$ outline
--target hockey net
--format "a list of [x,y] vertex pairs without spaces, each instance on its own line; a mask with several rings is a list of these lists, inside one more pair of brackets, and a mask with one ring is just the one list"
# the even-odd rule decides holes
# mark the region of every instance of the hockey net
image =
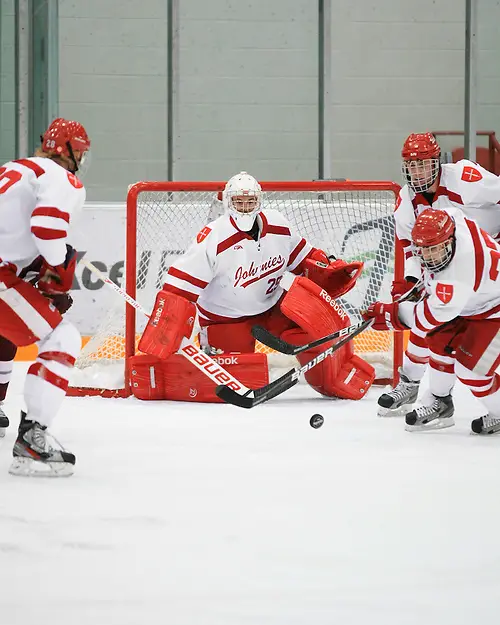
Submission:
[[[345,260],[360,260],[365,263],[364,270],[355,287],[340,300],[354,322],[360,319],[359,312],[376,300],[388,300],[393,276],[402,277],[403,269],[402,253],[396,242],[393,214],[399,186],[390,182],[315,181],[311,182],[262,182],[263,194],[262,208],[280,210],[299,233],[316,247]],[[225,187],[223,182],[140,182],[130,187],[127,198],[126,248],[125,271],[127,292],[148,310],[152,309],[156,293],[161,287],[170,264],[184,252],[202,228],[222,213],[221,191]],[[128,396],[130,392],[127,369],[127,359],[134,354],[146,319],[116,295],[116,305],[102,320],[96,333],[84,348],[76,364],[68,394],[79,395]],[[355,338],[355,351],[375,366],[378,383],[387,383],[394,379],[402,358],[402,336],[389,332],[378,332],[367,330]],[[294,366],[289,357],[278,354],[268,354],[271,367]],[[269,353],[268,347],[258,344],[255,349]]]

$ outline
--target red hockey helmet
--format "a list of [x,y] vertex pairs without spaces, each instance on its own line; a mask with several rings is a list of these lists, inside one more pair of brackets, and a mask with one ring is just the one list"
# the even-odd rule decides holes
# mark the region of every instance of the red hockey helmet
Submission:
[[439,172],[440,157],[441,151],[435,137],[431,132],[416,134],[410,134],[404,143],[402,150],[402,171],[404,180],[415,193],[425,192],[434,184]]
[[90,148],[90,140],[82,124],[78,122],[64,119],[65,118],[58,118],[53,121],[45,132],[42,138],[42,147],[43,151],[53,155],[63,156],[72,160],[75,166],[75,172],[78,170],[83,156]]
[[426,268],[434,272],[443,270],[452,260],[455,249],[455,223],[450,214],[444,211],[427,208],[417,217],[411,234],[416,253],[421,259]]

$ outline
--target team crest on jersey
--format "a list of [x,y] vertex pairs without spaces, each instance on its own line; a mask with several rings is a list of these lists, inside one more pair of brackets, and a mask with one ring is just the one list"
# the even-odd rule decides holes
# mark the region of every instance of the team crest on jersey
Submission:
[[476,168],[469,166],[465,166],[462,172],[461,179],[467,182],[476,182],[482,179],[482,175]]
[[198,243],[200,243],[210,234],[211,230],[212,229],[206,226],[199,232],[196,238],[197,242]]
[[435,292],[439,300],[445,304],[449,303],[453,297],[454,291],[453,285],[441,283],[437,283]]
[[70,172],[68,172],[67,175],[69,181],[71,185],[77,189],[83,188],[83,183],[79,180],[77,176]]

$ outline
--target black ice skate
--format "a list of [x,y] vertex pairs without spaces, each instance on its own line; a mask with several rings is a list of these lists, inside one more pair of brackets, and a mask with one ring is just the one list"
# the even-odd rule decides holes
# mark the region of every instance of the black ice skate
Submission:
[[500,419],[486,415],[475,419],[471,423],[471,429],[473,433],[481,435],[485,435],[494,434],[500,432]]
[[400,370],[400,382],[390,392],[382,394],[378,399],[378,416],[384,417],[387,416],[401,416],[406,414],[410,404],[413,404],[417,399],[419,387],[419,381],[412,381]]
[[18,436],[13,449],[14,458],[9,471],[12,475],[44,477],[65,477],[73,474],[76,459],[73,454],[64,450],[55,439],[51,436],[46,427],[35,421],[31,421],[26,418],[26,414],[22,411]]
[[5,432],[7,427],[9,426],[9,420],[7,416],[5,414],[0,404],[0,438],[5,436]]
[[455,424],[453,416],[454,414],[454,407],[451,394],[445,397],[433,396],[434,400],[430,406],[421,406],[410,412],[406,415],[405,420],[406,424],[405,428],[407,431],[430,430],[442,429],[453,426]]

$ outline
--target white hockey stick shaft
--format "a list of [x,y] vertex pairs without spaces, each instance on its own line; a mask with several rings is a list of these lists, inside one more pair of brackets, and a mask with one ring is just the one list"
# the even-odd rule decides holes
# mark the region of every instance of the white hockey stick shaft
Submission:
[[[193,343],[186,338],[183,338],[178,352],[182,355],[217,385],[223,384],[228,386],[237,392],[242,393],[250,392],[250,390],[241,383],[222,367],[213,359],[208,356]],[[124,289],[119,286],[93,264],[89,261],[83,259],[79,261],[123,298],[128,304],[149,318],[150,314],[145,308],[128,294]]]

